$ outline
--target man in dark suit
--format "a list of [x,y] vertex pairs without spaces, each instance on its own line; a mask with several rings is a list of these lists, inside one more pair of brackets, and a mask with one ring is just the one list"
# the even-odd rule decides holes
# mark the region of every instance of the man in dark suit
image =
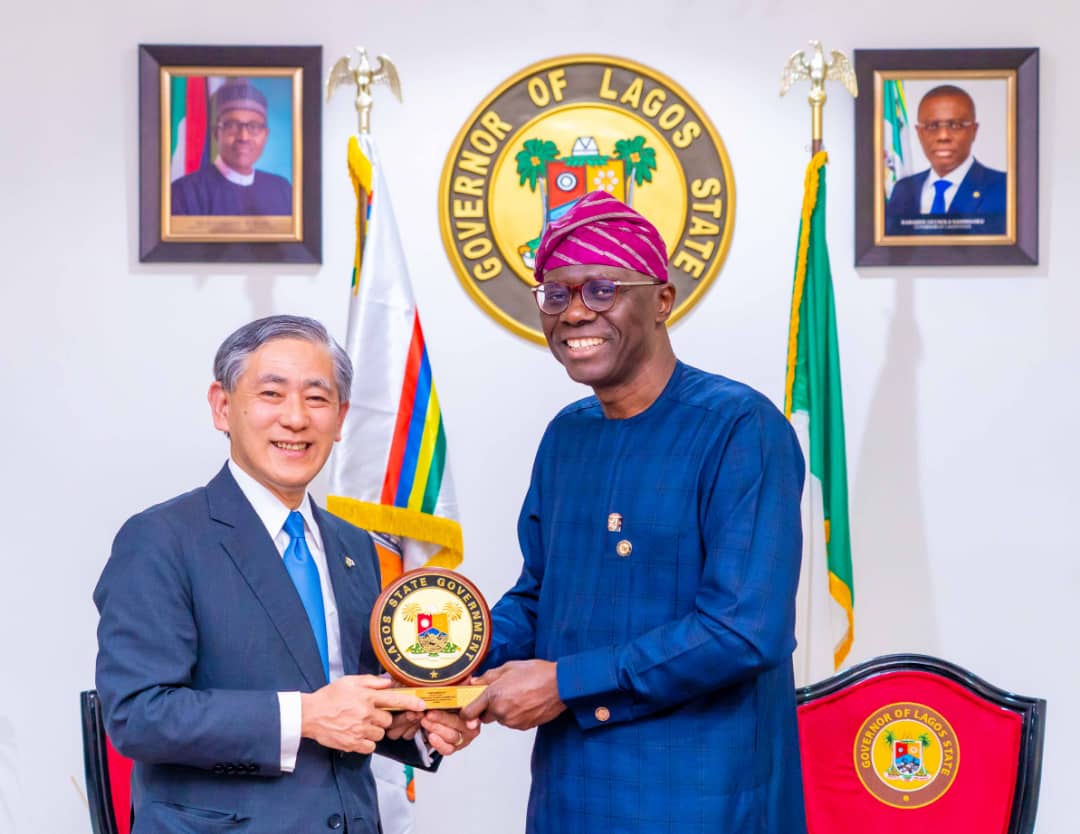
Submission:
[[[230,438],[230,460],[209,484],[137,514],[120,530],[93,597],[100,613],[97,677],[108,733],[120,752],[135,760],[133,782],[134,834],[197,834],[222,831],[292,834],[326,828],[357,834],[376,834],[380,829],[369,755],[376,750],[433,770],[438,758],[468,744],[478,731],[454,715],[433,711],[422,715],[423,701],[391,689],[389,680],[380,676],[368,634],[368,620],[380,588],[378,563],[369,534],[319,509],[306,490],[327,459],[347,413],[352,371],[348,357],[317,321],[280,315],[250,323],[228,337],[217,353],[209,396],[214,425]],[[428,742],[411,739],[422,724]]]
[[983,166],[970,153],[979,127],[972,97],[961,88],[951,85],[941,85],[930,90],[920,102],[916,130],[922,147],[931,167],[925,171],[904,178],[897,182],[886,205],[886,233],[892,235],[931,234],[1000,235],[1006,232],[1006,173]]

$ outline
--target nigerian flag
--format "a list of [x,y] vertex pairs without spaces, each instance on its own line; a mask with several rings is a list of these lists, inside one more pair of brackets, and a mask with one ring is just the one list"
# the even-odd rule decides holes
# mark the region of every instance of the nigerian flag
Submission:
[[841,383],[832,282],[825,232],[825,168],[827,153],[818,152],[807,168],[796,262],[790,324],[784,412],[796,429],[808,468],[802,508],[803,528],[803,560],[797,604],[796,680],[801,686],[832,675],[849,653],[853,639],[853,589]]
[[170,180],[174,181],[197,170],[207,164],[210,145],[208,79],[204,77],[172,75],[170,79]]
[[911,130],[906,103],[903,80],[887,80],[883,82],[882,98],[883,120],[883,139],[882,146],[884,158],[884,190],[886,199],[890,196],[897,181],[912,174]]

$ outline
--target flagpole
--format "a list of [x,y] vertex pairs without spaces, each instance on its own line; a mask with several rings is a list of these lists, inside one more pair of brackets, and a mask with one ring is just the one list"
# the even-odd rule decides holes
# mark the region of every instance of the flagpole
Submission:
[[789,59],[782,72],[780,95],[784,96],[797,81],[810,80],[810,91],[808,99],[811,109],[811,157],[823,149],[823,110],[827,97],[824,82],[831,80],[841,82],[854,98],[859,95],[853,66],[845,54],[837,50],[832,51],[831,60],[827,61],[821,43],[811,39],[812,54],[808,57],[805,51],[797,51]]
[[[326,81],[326,101],[328,102],[339,87],[347,85],[355,86],[356,92],[354,104],[357,112],[359,135],[369,135],[373,102],[372,90],[375,84],[386,84],[399,103],[403,102],[399,75],[393,61],[386,55],[378,55],[378,65],[371,67],[365,47],[356,46],[353,59],[348,55],[340,57],[331,68]],[[363,242],[366,236],[366,211],[359,211],[357,219],[357,252],[363,252]],[[358,184],[358,205],[367,206],[369,194],[362,184]]]
[[[392,365],[393,353],[375,336],[375,345],[364,344],[356,332],[375,332],[362,311],[360,291],[362,262],[369,261],[364,280],[372,293],[380,277],[405,296],[396,299],[399,307],[412,305],[411,290],[401,257],[395,231],[390,237],[387,230],[394,225],[387,194],[380,195],[381,217],[373,220],[368,241],[370,200],[375,191],[376,159],[370,131],[374,84],[387,84],[398,101],[402,101],[400,82],[396,67],[388,57],[382,54],[373,68],[363,47],[355,47],[355,57],[343,56],[334,63],[326,80],[326,99],[328,103],[339,86],[354,85],[359,137],[350,137],[348,145],[348,168],[357,199],[356,230],[347,347],[355,367],[361,367],[368,356]],[[352,453],[353,464],[342,463],[345,447],[370,451],[378,446],[367,437],[356,434],[358,407],[354,407],[350,424],[331,463],[331,493],[326,500],[329,511],[374,531],[372,535],[384,585],[408,569],[403,542],[391,518],[378,525],[349,517],[363,501],[367,520],[379,516],[377,482],[381,477],[383,460]],[[380,830],[390,834],[405,834],[415,829],[415,787],[413,767],[376,755],[371,762],[379,804]],[[364,476],[376,478],[376,485],[369,490]],[[365,241],[371,244],[370,258],[364,259]]]
[[810,80],[812,156],[806,170],[794,276],[786,367],[784,411],[795,432],[806,463],[806,480],[801,503],[803,542],[802,566],[796,600],[796,650],[794,658],[797,687],[834,675],[848,656],[854,639],[854,587],[851,556],[842,396],[833,289],[825,229],[825,184],[828,155],[823,149],[822,127],[826,80],[840,80],[852,95],[858,95],[854,71],[846,56],[834,49],[828,62],[820,42],[811,41],[811,54],[797,52],[790,57],[782,74],[780,94],[784,95],[797,81]]
[[347,55],[338,59],[329,72],[326,84],[326,99],[328,103],[336,90],[341,85],[350,84],[356,87],[355,107],[358,115],[358,132],[362,134],[370,134],[370,116],[373,103],[372,89],[374,85],[384,83],[388,85],[392,93],[401,104],[402,100],[400,80],[395,64],[385,55],[378,56],[378,63],[374,68],[370,65],[365,47],[358,46],[354,49],[356,55],[354,60]]

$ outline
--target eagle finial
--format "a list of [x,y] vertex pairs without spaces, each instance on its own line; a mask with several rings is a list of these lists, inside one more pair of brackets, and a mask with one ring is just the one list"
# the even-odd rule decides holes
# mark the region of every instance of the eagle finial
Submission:
[[378,63],[373,69],[370,64],[364,47],[358,46],[355,50],[355,60],[346,55],[338,59],[331,68],[326,83],[326,94],[328,102],[339,85],[350,83],[355,85],[357,90],[355,104],[358,114],[360,133],[370,133],[370,115],[373,102],[372,88],[375,84],[384,83],[388,84],[393,95],[401,102],[402,98],[399,75],[393,62],[385,55],[379,55],[377,59]]
[[824,50],[820,41],[810,40],[812,49],[809,57],[805,51],[797,51],[790,56],[782,72],[781,80],[780,95],[785,95],[795,83],[808,78],[811,87],[808,99],[811,106],[813,119],[812,132],[813,147],[815,152],[821,148],[821,114],[826,98],[825,81],[840,81],[854,98],[858,95],[857,83],[853,67],[847,56],[837,50],[831,51],[831,60],[826,60]]

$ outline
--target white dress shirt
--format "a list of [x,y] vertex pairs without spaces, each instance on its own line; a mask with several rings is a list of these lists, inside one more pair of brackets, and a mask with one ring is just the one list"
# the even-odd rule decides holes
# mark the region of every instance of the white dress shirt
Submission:
[[950,185],[945,191],[945,212],[949,211],[953,199],[957,193],[959,185],[966,176],[975,161],[973,155],[969,154],[962,164],[942,177],[937,175],[932,167],[921,192],[920,214],[929,214],[932,206],[935,193],[934,183],[943,179],[949,181]]
[[[309,495],[306,493],[298,509],[304,520],[306,542],[318,569],[325,613],[330,682],[343,676],[343,667],[338,609],[328,573],[325,551],[314,515]],[[228,465],[232,475],[265,527],[282,558],[290,540],[289,535],[283,528],[290,511],[279,499],[230,459]],[[301,696],[299,692],[279,692],[281,771],[292,772],[295,768],[296,758],[301,738]]]

